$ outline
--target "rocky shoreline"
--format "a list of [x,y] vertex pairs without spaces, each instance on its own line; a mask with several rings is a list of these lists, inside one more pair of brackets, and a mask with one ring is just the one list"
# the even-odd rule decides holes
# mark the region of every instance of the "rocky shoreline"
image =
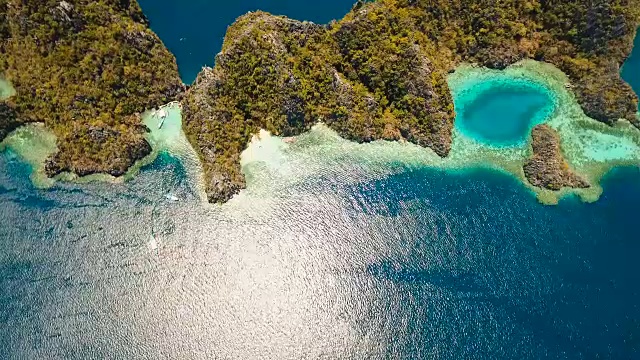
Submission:
[[15,110],[10,106],[3,102],[0,102],[0,141],[6,137],[10,133],[21,125],[21,122],[17,121],[16,116]]
[[98,173],[120,176],[138,160],[151,153],[151,147],[145,138],[146,128],[141,125],[140,113],[179,98],[185,89],[180,80],[175,59],[149,27],[146,19],[136,1],[123,2],[78,0],[58,1],[31,0],[19,2],[0,0],[0,75],[12,84],[16,91],[12,97],[0,102],[0,142],[9,132],[22,125],[35,122],[42,123],[56,135],[58,151],[47,160],[46,172],[50,177],[63,172],[70,172],[81,176]]
[[[576,0],[554,2],[505,0],[498,5],[491,0],[452,1],[399,0],[359,1],[343,19],[324,26],[260,12],[243,15],[229,28],[214,68],[205,68],[189,89],[180,82],[175,59],[152,31],[137,2],[88,1],[0,0],[0,75],[13,85],[17,94],[0,102],[0,140],[20,125],[40,121],[56,135],[58,151],[46,162],[45,171],[50,177],[66,171],[83,176],[98,173],[122,176],[129,167],[152,152],[139,116],[143,111],[177,100],[182,104],[184,131],[202,161],[209,202],[225,203],[246,186],[239,159],[253,135],[263,128],[277,136],[296,136],[320,121],[346,139],[362,143],[377,140],[406,141],[432,150],[442,158],[451,151],[455,109],[446,77],[464,62],[499,70],[527,58],[554,64],[568,76],[579,104],[587,116],[610,125],[625,118],[639,128],[636,93],[620,78],[619,68],[629,54],[640,18],[640,0],[583,2]],[[540,127],[533,130],[534,155],[525,166],[528,180],[535,186],[551,189],[588,186],[567,169],[552,129]]]
[[[415,69],[400,79],[407,90],[403,97],[411,97],[413,104],[400,103],[403,99],[396,99],[390,104],[384,105],[373,95],[373,90],[362,85],[358,80],[343,73],[330,59],[340,51],[324,44],[329,33],[326,27],[259,12],[249,14],[238,20],[230,29],[222,52],[216,57],[216,68],[203,70],[183,100],[185,132],[203,160],[209,201],[219,203],[225,202],[246,186],[240,166],[240,155],[254,134],[262,128],[281,136],[294,136],[306,131],[320,120],[347,139],[358,142],[370,142],[378,139],[405,140],[434,149],[440,156],[446,156],[450,150],[453,121],[453,103],[449,92],[436,91],[435,86],[445,86],[445,73],[432,71],[418,48],[411,46],[404,55],[405,67]],[[392,113],[391,106],[404,109],[400,115]],[[292,58],[300,58],[306,65],[291,63]]]
[[[636,116],[638,100],[631,88],[620,77],[618,69],[631,51],[636,28],[640,21],[640,4],[635,0],[617,6],[607,3],[586,5],[576,0],[559,4],[507,1],[499,6],[490,1],[478,0],[463,3],[438,1],[433,5],[423,1],[390,0],[374,2],[360,2],[341,20],[322,26],[259,12],[240,17],[229,29],[215,67],[204,69],[183,99],[185,132],[203,161],[206,187],[211,202],[224,203],[246,186],[240,167],[240,155],[253,134],[264,128],[276,135],[293,136],[305,131],[320,120],[347,140],[367,142],[379,139],[407,141],[432,150],[444,158],[450,152],[455,114],[446,76],[464,61],[496,69],[502,69],[523,59],[533,59],[554,64],[569,76],[578,101],[587,115],[610,125],[619,119],[627,119],[639,127]],[[527,168],[532,172],[541,171],[539,186],[555,186],[544,171],[556,174],[558,162],[543,164],[544,159],[538,158]],[[554,154],[553,142],[545,141],[546,150]],[[570,185],[584,186],[574,178]]]
[[542,188],[554,191],[558,191],[564,188],[589,188],[590,184],[581,177],[573,172],[564,158],[561,149],[560,138],[556,131],[549,126],[544,124],[536,126],[532,130],[531,137],[532,155],[523,167],[524,173],[529,183],[536,187]]

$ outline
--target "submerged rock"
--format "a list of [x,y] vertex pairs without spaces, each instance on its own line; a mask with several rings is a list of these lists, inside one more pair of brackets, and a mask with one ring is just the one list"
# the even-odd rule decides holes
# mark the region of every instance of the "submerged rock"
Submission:
[[556,131],[547,125],[538,125],[532,131],[532,146],[533,152],[532,156],[525,164],[523,168],[526,177],[531,184],[537,187],[557,191],[563,188],[590,188],[589,183],[572,171],[563,156],[560,143],[560,138]]

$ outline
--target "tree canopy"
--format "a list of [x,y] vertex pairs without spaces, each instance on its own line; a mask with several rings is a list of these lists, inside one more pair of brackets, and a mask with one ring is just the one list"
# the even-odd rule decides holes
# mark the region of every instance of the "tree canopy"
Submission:
[[52,175],[65,170],[83,175],[98,172],[120,175],[136,160],[150,153],[150,148],[143,136],[145,131],[138,114],[146,109],[174,100],[182,90],[175,60],[155,34],[149,30],[146,18],[135,1],[104,0],[0,0],[0,74],[10,81],[16,90],[16,95],[1,105],[7,115],[0,118],[0,135],[4,136],[13,128],[26,122],[42,122],[57,135],[59,152],[48,162],[47,171]]

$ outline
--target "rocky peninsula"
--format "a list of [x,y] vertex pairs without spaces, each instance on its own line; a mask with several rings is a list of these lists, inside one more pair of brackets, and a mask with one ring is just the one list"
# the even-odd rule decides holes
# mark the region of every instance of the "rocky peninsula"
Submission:
[[[240,155],[251,137],[261,129],[283,136],[297,135],[319,122],[323,122],[343,137],[358,142],[367,142],[379,139],[407,141],[431,149],[444,158],[450,150],[455,111],[445,76],[465,61],[494,69],[502,69],[523,59],[531,59],[551,63],[566,73],[579,103],[589,117],[610,124],[625,118],[640,127],[636,116],[638,100],[631,88],[620,78],[619,69],[631,50],[636,29],[640,22],[640,4],[638,0],[615,1],[505,1],[498,3],[486,0],[459,1],[381,0],[374,2],[358,2],[343,19],[323,26],[258,12],[248,14],[238,19],[229,29],[221,52],[216,56],[216,67],[203,69],[183,100],[185,132],[203,161],[207,191],[211,202],[224,203],[246,186],[240,166]],[[544,158],[545,150],[535,161],[550,162],[543,166],[529,166],[529,170],[547,171],[560,163],[558,149],[552,148],[553,157]],[[580,182],[562,183],[568,186],[582,186]],[[543,141],[543,146],[555,146],[554,141]],[[540,180],[540,187],[551,183]]]
[[175,58],[148,27],[148,23],[136,1],[44,0],[0,0],[0,75],[11,83],[16,90],[14,96],[0,103],[0,141],[10,132],[25,123],[42,122],[57,136],[58,151],[47,161],[46,170],[50,177],[64,171],[79,174],[107,173],[116,176],[123,175],[132,164],[152,152],[144,136],[146,129],[141,124],[140,115],[145,109],[163,104],[176,99],[184,90],[178,74]]
[[572,171],[563,157],[561,148],[560,139],[556,131],[547,125],[537,125],[532,131],[532,156],[525,164],[523,168],[527,180],[534,186],[551,190],[556,191],[560,190],[565,187],[574,188],[586,188],[590,187],[589,183]]

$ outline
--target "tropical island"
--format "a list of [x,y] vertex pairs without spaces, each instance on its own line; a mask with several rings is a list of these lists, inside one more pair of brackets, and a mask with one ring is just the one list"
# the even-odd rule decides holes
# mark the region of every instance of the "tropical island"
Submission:
[[174,57],[148,27],[148,23],[136,1],[87,0],[65,1],[29,0],[25,1],[0,0],[0,77],[8,80],[15,89],[15,95],[0,103],[0,141],[10,132],[23,124],[41,122],[56,135],[58,151],[47,161],[46,172],[50,177],[66,171],[81,175],[105,173],[117,176],[124,174],[131,165],[151,152],[150,144],[143,138],[146,131],[140,120],[140,113],[146,109],[164,104],[177,98],[184,90]]
[[[323,26],[259,12],[243,15],[230,27],[213,69],[205,67],[189,90],[180,84],[174,58],[148,28],[147,22],[135,1],[35,1],[18,2],[0,0],[0,75],[15,87],[15,95],[0,103],[0,138],[26,122],[42,122],[58,136],[58,151],[47,161],[46,172],[52,176],[64,171],[82,175],[101,172],[118,176],[151,151],[140,120],[140,112],[177,99],[183,107],[184,131],[202,161],[209,202],[225,203],[247,185],[240,165],[240,156],[253,136],[263,129],[279,136],[296,136],[321,122],[346,139],[362,143],[377,140],[405,141],[430,149],[441,158],[449,156],[456,111],[447,77],[464,63],[500,70],[527,58],[554,65],[568,76],[568,86],[587,116],[612,126],[622,118],[639,128],[637,95],[620,77],[620,67],[630,53],[640,18],[640,1],[501,1],[474,0],[468,1],[384,0],[359,3],[342,19]],[[531,185],[556,191],[564,187],[588,187],[588,183],[568,167],[555,130],[542,124],[532,131],[532,156],[522,168]]]

